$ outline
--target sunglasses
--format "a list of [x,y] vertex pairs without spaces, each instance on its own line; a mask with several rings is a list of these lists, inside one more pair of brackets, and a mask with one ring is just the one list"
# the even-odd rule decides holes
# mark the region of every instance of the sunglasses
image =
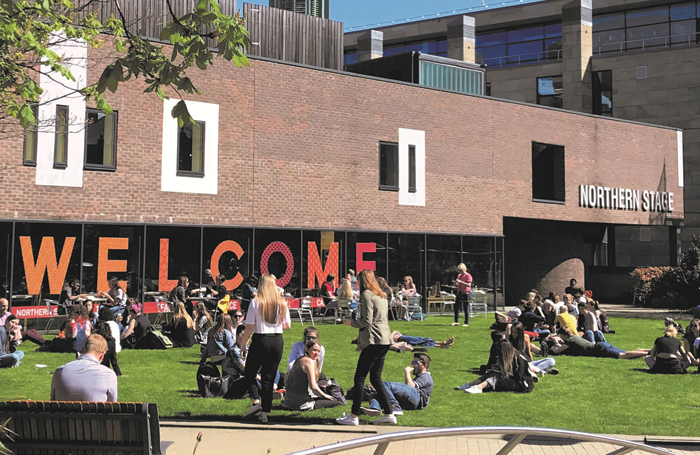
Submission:
[[413,366],[417,366],[421,364],[423,362],[417,361],[419,360],[415,360],[411,362],[412,367]]
[[241,318],[243,317],[243,314],[235,314],[234,317]]
[[318,336],[306,336],[305,339],[308,340],[317,340],[318,338]]

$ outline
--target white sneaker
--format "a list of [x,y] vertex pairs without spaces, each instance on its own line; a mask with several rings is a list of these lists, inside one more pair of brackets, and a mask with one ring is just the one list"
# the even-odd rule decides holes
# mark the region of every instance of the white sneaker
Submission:
[[458,326],[459,324],[458,322],[454,322],[454,323],[449,324],[452,326]]
[[402,416],[404,414],[402,409],[393,409],[393,415],[396,416]]
[[385,415],[379,419],[373,421],[372,424],[397,424],[397,420],[394,414],[387,414]]
[[355,426],[359,425],[359,418],[350,414],[351,415],[344,416],[336,419],[336,423],[342,425],[350,425]]
[[399,349],[400,354],[401,353],[405,353],[406,351],[406,344],[404,343],[402,343]]
[[464,390],[466,393],[473,394],[479,394],[483,393],[481,389],[476,386],[473,386]]
[[464,324],[461,326],[465,327],[469,327],[469,324]]
[[363,414],[372,417],[379,417],[381,414],[381,410],[373,408],[364,407],[360,407],[360,414]]
[[243,419],[249,418],[250,417],[256,415],[262,411],[261,403],[257,403],[250,406],[247,412],[243,415]]

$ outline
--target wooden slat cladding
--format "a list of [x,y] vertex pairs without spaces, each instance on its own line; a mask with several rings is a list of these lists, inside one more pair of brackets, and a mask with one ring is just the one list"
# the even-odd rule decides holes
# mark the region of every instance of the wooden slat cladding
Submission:
[[[121,0],[120,5],[130,32],[140,36],[158,39],[164,23],[169,22],[171,17],[165,0]],[[113,0],[99,0],[91,3],[87,0],[80,0],[75,3],[78,7],[82,4],[90,3],[83,13],[97,11],[99,20],[104,23],[111,15],[119,19],[119,13]],[[179,17],[192,12],[197,0],[170,0],[174,13]],[[222,13],[233,16],[236,12],[236,5],[235,0],[220,0],[220,6]],[[214,47],[216,44],[214,40],[209,40],[208,45]]]
[[247,50],[248,54],[332,69],[342,70],[343,64],[343,23],[259,5],[244,3],[243,10],[247,18],[246,27],[249,33],[251,44]]

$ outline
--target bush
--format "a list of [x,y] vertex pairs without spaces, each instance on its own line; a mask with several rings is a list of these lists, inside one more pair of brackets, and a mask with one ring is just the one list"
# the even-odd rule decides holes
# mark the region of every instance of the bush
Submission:
[[670,267],[642,267],[636,269],[630,274],[633,282],[633,291],[635,298],[635,304],[640,304],[649,307],[677,307],[677,297],[671,284],[674,280],[674,268]]
[[693,239],[689,248],[683,255],[680,261],[680,265],[674,269],[672,276],[671,287],[677,294],[685,299],[687,304],[685,307],[693,306],[700,302],[700,240],[697,236],[693,235]]

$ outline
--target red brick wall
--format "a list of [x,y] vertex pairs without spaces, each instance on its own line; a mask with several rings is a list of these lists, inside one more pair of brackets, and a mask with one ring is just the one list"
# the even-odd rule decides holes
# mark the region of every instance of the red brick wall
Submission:
[[[143,93],[143,82],[124,83],[109,99],[119,112],[117,172],[84,171],[84,188],[65,188],[34,185],[35,169],[22,166],[22,137],[13,137],[0,143],[0,181],[4,182],[0,199],[0,218],[37,219],[72,219],[266,226],[282,226],[502,234],[504,215],[528,218],[650,225],[650,213],[578,208],[578,184],[592,184],[654,191],[665,177],[668,191],[674,192],[674,218],[683,218],[683,194],[677,186],[676,131],[416,87],[261,60],[251,60],[251,67],[242,69],[219,59],[207,72],[192,71],[190,76],[204,94],[200,96],[187,95],[185,99],[220,104],[219,155],[219,186],[217,196],[160,192],[162,125],[163,104],[154,96]],[[378,141],[398,141],[399,127],[426,131],[426,207],[398,206],[398,193],[378,191]],[[566,205],[532,203],[531,174],[531,141],[566,145]],[[101,72],[101,64],[89,68],[89,79],[96,80]],[[108,46],[90,53],[95,58],[103,57],[111,51]]]

